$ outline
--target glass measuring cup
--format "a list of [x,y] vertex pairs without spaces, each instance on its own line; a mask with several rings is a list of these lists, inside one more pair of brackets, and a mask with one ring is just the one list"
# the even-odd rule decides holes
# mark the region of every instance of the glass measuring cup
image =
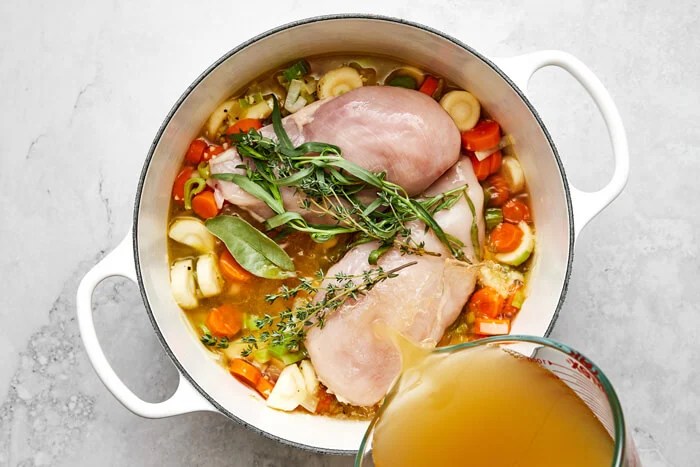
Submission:
[[[563,382],[582,400],[598,419],[614,442],[614,446],[610,466],[615,467],[636,467],[641,465],[632,439],[626,427],[621,407],[615,391],[607,378],[598,367],[579,352],[567,346],[545,338],[514,335],[488,338],[447,347],[437,348],[431,353],[447,355],[484,346],[492,346],[523,356]],[[366,467],[373,466],[371,452],[373,435],[378,421],[396,394],[401,382],[400,377],[390,391],[384,403],[366,432],[355,460],[355,467]]]

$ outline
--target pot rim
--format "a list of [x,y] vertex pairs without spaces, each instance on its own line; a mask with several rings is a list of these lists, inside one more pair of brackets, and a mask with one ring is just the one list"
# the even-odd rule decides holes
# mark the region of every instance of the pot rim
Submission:
[[268,438],[289,446],[316,453],[335,455],[355,455],[357,450],[326,449],[291,441],[267,432],[239,418],[220,404],[206,392],[186,370],[174,354],[156,321],[145,290],[138,251],[139,213],[141,197],[147,173],[156,148],[165,130],[184,101],[199,84],[221,64],[235,54],[267,37],[283,31],[308,24],[325,21],[350,20],[368,20],[406,25],[438,36],[451,42],[475,56],[507,82],[522,100],[529,110],[543,132],[552,151],[562,179],[567,208],[569,233],[567,264],[560,296],[552,317],[544,336],[549,336],[557,320],[565,299],[571,274],[574,251],[574,219],[570,188],[560,156],[554,143],[540,116],[530,101],[518,87],[494,62],[461,41],[445,33],[426,25],[395,17],[371,14],[344,13],[316,16],[290,22],[261,33],[231,49],[200,74],[178,99],[168,113],[156,134],[147,154],[138,182],[133,213],[133,251],[137,279],[141,296],[152,326],[164,350],[181,375],[220,413],[249,429]]

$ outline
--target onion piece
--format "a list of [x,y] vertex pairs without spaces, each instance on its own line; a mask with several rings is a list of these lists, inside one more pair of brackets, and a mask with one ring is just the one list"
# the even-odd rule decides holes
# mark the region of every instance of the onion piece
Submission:
[[476,157],[479,161],[482,161],[495,152],[513,144],[514,144],[514,138],[510,135],[504,135],[499,142],[499,144],[491,148],[481,151],[475,151],[474,153]]
[[266,402],[269,407],[285,411],[293,411],[307,398],[308,394],[305,383],[304,377],[297,364],[293,364],[284,368],[280,374],[278,379]]

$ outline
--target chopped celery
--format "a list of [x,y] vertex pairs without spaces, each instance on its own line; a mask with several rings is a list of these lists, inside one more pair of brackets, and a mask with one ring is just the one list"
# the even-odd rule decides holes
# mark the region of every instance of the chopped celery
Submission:
[[486,225],[488,230],[491,230],[499,224],[503,222],[503,216],[501,208],[488,208],[485,213],[485,219]]
[[401,87],[414,90],[417,89],[417,82],[413,77],[409,76],[397,76],[389,81],[388,85],[390,86]]
[[283,345],[276,345],[268,348],[271,356],[281,361],[285,365],[289,365],[297,362],[304,359],[306,356],[305,352],[300,351],[296,352],[291,352]]
[[301,78],[309,72],[308,64],[302,60],[297,62],[285,70],[284,69],[283,76],[287,82],[291,82],[292,80]]
[[270,350],[271,349],[265,348],[261,348],[263,349],[258,349],[253,352],[253,358],[259,363],[267,363],[272,357]]
[[525,300],[526,296],[524,289],[524,287],[520,286],[517,290],[514,295],[511,304],[512,306],[518,309],[522,308],[522,306]]
[[260,319],[260,315],[250,314],[246,313],[244,318],[243,325],[244,329],[249,330],[256,330],[258,329],[256,321]]

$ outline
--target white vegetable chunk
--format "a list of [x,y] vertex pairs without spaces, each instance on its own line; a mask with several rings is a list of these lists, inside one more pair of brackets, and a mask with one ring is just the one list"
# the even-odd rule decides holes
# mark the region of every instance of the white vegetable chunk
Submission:
[[215,238],[208,230],[202,221],[193,217],[179,217],[174,220],[169,229],[169,237],[178,242],[191,247],[201,253],[208,253],[214,250],[215,246]]
[[300,369],[304,378],[307,395],[306,399],[299,404],[310,412],[315,414],[319,400],[317,394],[319,386],[319,382],[312,364],[307,358],[300,363]]
[[300,110],[307,104],[307,100],[300,95],[303,87],[306,87],[304,82],[300,80],[292,80],[290,84],[284,105],[285,108],[292,113],[294,113]]
[[304,377],[300,369],[296,364],[292,364],[283,369],[266,402],[269,407],[280,410],[287,411],[293,411],[307,398],[308,394]]
[[223,279],[220,273],[217,263],[217,257],[212,253],[198,256],[196,264],[197,282],[202,296],[207,297],[212,297],[220,294],[223,289]]
[[517,159],[511,156],[503,157],[502,164],[502,172],[512,194],[514,194],[523,190],[525,186],[525,178],[523,169]]
[[216,136],[219,129],[226,120],[231,121],[237,117],[240,111],[240,105],[237,99],[231,99],[224,102],[217,107],[208,119],[206,126],[206,130],[208,138],[213,138]]
[[457,91],[450,91],[441,98],[440,104],[443,108],[452,118],[461,133],[462,132],[471,129],[475,126],[479,119],[480,115],[480,103],[472,94],[466,91],[455,90]]
[[352,90],[363,86],[363,82],[360,73],[354,68],[346,66],[340,68],[328,71],[318,82],[318,95],[319,99],[338,96]]
[[194,275],[194,261],[190,258],[177,260],[171,267],[170,276],[172,294],[179,306],[185,309],[191,309],[197,307],[199,303],[196,293],[196,285]]
[[245,119],[249,118],[262,120],[270,116],[272,112],[272,99],[263,100],[253,105],[242,110],[240,115],[241,119]]

